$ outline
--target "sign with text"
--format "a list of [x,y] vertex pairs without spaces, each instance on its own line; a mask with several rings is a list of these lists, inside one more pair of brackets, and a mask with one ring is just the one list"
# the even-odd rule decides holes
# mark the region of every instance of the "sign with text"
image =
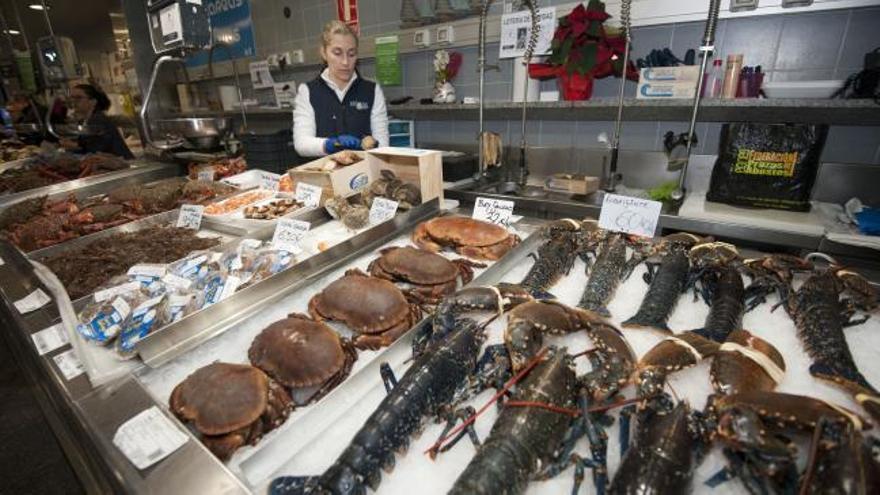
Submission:
[[502,200],[490,198],[478,197],[475,203],[472,218],[502,226],[506,228],[509,227],[511,217],[514,207],[514,202],[509,200]]
[[43,355],[47,353],[55,350],[69,343],[68,337],[62,323],[58,323],[40,331],[30,334],[39,355]]
[[[251,19],[250,0],[204,0],[203,3],[208,14],[214,41],[228,46],[214,50],[212,61],[213,65],[223,61],[256,56],[253,24]],[[185,62],[189,67],[208,64],[208,50],[202,50],[188,57]]]
[[267,189],[273,191],[277,191],[280,183],[281,176],[282,175],[264,171],[259,171],[259,180],[262,188]]
[[393,219],[396,214],[399,204],[398,202],[384,198],[376,197],[374,199],[370,209],[369,218],[370,223],[374,225]]
[[[531,13],[527,10],[502,15],[501,25],[501,41],[499,45],[499,58],[523,57],[531,35]],[[551,44],[556,27],[556,14],[555,7],[545,7],[537,10],[538,24],[538,32],[534,55],[545,55],[550,53]]]
[[182,205],[180,211],[176,227],[188,228],[198,230],[201,222],[204,211],[204,206],[200,205]]
[[322,187],[298,181],[295,192],[295,199],[300,202],[305,204],[306,207],[317,207],[320,203],[323,190]]
[[152,406],[122,424],[117,430],[113,438],[113,443],[132,463],[137,468],[143,470],[168,456],[186,443],[188,438],[178,427],[155,406]]
[[598,225],[603,229],[646,237],[654,237],[662,206],[661,202],[638,198],[611,194],[605,194]]
[[292,219],[282,218],[278,220],[271,244],[276,248],[293,253],[297,253],[301,251],[299,244],[302,239],[310,229],[310,223]]

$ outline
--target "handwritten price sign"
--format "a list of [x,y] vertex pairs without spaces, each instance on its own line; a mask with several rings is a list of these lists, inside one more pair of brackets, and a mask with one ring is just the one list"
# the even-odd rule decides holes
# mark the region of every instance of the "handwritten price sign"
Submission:
[[605,194],[603,204],[599,218],[599,226],[607,230],[626,233],[646,237],[654,237],[661,210],[662,203],[655,201],[611,194]]
[[489,222],[506,228],[509,227],[510,220],[514,207],[514,202],[509,200],[501,200],[489,198],[478,197],[476,201],[472,217],[477,220]]
[[374,199],[370,209],[369,218],[370,223],[374,225],[393,219],[399,206],[398,202],[384,198],[376,197]]
[[261,171],[259,174],[259,179],[262,187],[269,190],[273,191],[277,191],[281,179],[281,175],[269,172]]
[[299,182],[296,187],[295,194],[295,199],[300,202],[304,203],[306,207],[317,207],[320,203],[321,197],[323,190],[320,186]]
[[204,211],[204,206],[200,205],[181,205],[180,212],[176,226],[178,227],[187,228],[198,230],[201,222]]
[[214,168],[210,166],[206,166],[208,167],[203,167],[198,170],[198,180],[201,181],[213,182],[215,174],[214,173]]
[[288,219],[283,218],[278,220],[273,237],[272,244],[275,248],[289,252],[296,253],[301,251],[299,244],[302,239],[310,229],[310,223],[298,220]]

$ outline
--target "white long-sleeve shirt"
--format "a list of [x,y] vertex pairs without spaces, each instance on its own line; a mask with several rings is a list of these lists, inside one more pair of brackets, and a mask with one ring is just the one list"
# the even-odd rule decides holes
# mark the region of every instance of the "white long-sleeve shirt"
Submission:
[[[302,82],[299,86],[295,99],[293,114],[293,134],[295,149],[300,156],[323,156],[327,154],[324,149],[326,138],[316,137],[316,129],[315,110],[311,103],[308,85]],[[374,99],[371,114],[371,132],[380,147],[389,145],[389,138],[387,108],[385,98],[378,82],[375,86]],[[329,70],[325,69],[320,76],[336,94],[341,103],[357,76],[356,72],[344,88],[338,87],[329,76]]]

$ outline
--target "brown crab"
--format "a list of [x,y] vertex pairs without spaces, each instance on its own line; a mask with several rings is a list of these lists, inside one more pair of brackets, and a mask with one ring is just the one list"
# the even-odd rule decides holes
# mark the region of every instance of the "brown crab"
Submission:
[[485,267],[485,265],[463,259],[450,260],[436,253],[407,246],[408,247],[390,247],[380,251],[382,256],[371,262],[368,268],[370,275],[394,282],[403,282],[413,285],[409,293],[423,302],[436,305],[445,296],[456,291],[459,277],[463,286],[473,279],[473,267]]
[[259,369],[253,366],[217,362],[198,369],[174,388],[169,400],[170,409],[181,421],[190,422],[201,435],[201,439],[208,449],[224,462],[240,447],[246,444],[254,444],[265,433],[279,426],[287,417],[292,409],[291,398],[285,389]]
[[454,216],[446,216],[436,218],[420,223],[413,232],[412,239],[416,245],[426,250],[435,252],[439,251],[445,246],[453,247],[458,253],[471,258],[489,260],[497,260],[504,256],[510,249],[520,242],[520,238],[500,226],[486,222],[466,217]]
[[297,401],[297,405],[304,405],[319,399],[347,377],[357,356],[355,349],[347,339],[341,339],[337,333],[324,323],[314,321],[306,315],[295,313],[282,320],[272,323],[255,338],[250,347],[248,354],[250,362],[281,384],[289,388],[295,397],[301,392],[305,393],[305,401]]
[[389,281],[370,276],[359,270],[349,270],[343,277],[333,282],[309,301],[309,312],[315,320],[335,320],[343,322],[349,328],[358,334],[353,341],[355,347],[362,349],[377,349],[390,344],[421,319],[421,310],[418,305],[410,303],[400,289]]

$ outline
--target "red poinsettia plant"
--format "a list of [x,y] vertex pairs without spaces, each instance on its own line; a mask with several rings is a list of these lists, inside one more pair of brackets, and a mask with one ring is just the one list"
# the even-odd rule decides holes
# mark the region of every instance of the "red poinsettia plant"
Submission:
[[[590,0],[586,7],[582,4],[577,5],[570,14],[560,18],[551,45],[551,54],[546,63],[529,64],[530,77],[541,79],[560,78],[560,86],[565,100],[588,99],[592,95],[592,80],[612,75],[619,76],[622,72],[622,59],[626,41],[622,35],[612,36],[607,35],[603,22],[611,16],[605,12],[605,4],[599,0]],[[638,80],[638,72],[634,64],[629,62],[626,73],[627,79]]]

